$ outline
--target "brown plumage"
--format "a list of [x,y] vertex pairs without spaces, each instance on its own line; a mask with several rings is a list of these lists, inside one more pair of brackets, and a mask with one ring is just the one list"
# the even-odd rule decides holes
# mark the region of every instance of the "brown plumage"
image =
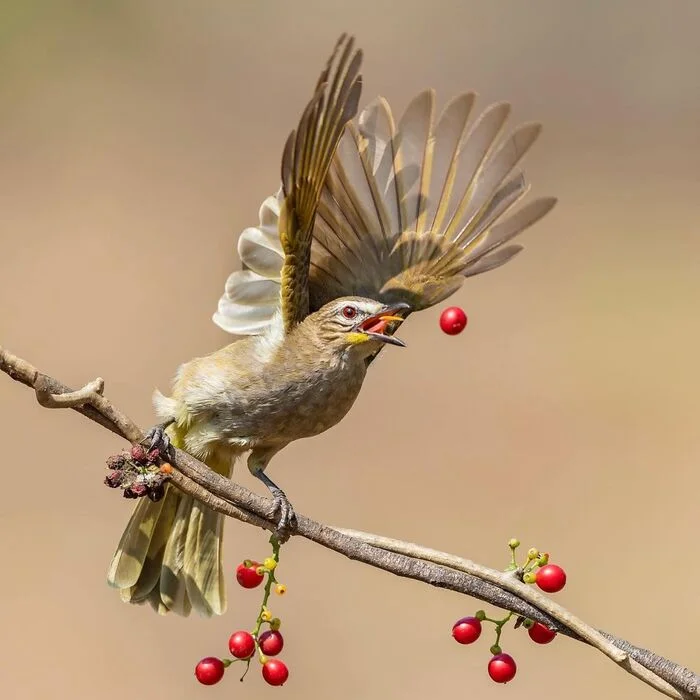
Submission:
[[[356,114],[362,85],[359,70],[362,59],[361,51],[352,52],[354,40],[343,35],[338,42],[333,53],[319,79],[314,97],[305,110],[297,129],[290,134],[285,146],[282,159],[282,188],[284,196],[279,228],[279,236],[285,258],[282,269],[281,286],[282,310],[286,331],[290,330],[309,313],[308,274],[313,227],[321,191],[339,140],[346,124]],[[331,79],[330,73],[337,59],[337,65]]]
[[[236,457],[248,451],[248,469],[271,490],[283,535],[293,522],[293,511],[283,491],[264,472],[271,458],[290,442],[324,432],[343,418],[356,400],[371,361],[387,344],[402,345],[392,334],[407,315],[445,299],[460,287],[465,278],[504,264],[522,248],[507,242],[552,209],[554,199],[537,199],[505,219],[505,215],[527,190],[523,176],[513,170],[540,132],[539,125],[523,125],[501,144],[496,143],[510,109],[506,104],[494,105],[469,126],[474,97],[470,92],[451,101],[436,123],[433,91],[423,92],[411,103],[397,125],[387,102],[377,99],[353,122],[360,98],[362,53],[354,48],[354,39],[342,36],[322,73],[313,96],[283,149],[280,193],[262,203],[259,226],[245,230],[238,243],[243,269],[231,274],[214,320],[227,331],[250,336],[179,367],[170,397],[155,394],[155,407],[171,441],[229,477]],[[162,502],[139,502],[116,550],[108,579],[126,601],[150,604],[160,612],[220,614],[227,608],[221,561],[222,517],[170,486]]]

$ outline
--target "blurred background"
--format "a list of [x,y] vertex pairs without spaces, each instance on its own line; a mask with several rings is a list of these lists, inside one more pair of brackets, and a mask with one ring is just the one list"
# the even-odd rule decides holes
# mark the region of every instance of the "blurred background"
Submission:
[[[350,415],[329,433],[289,446],[269,470],[301,512],[322,521],[412,540],[501,568],[507,563],[510,536],[545,550],[569,572],[569,584],[556,598],[589,622],[699,670],[698,548],[700,283],[700,88],[698,82],[700,4],[694,0],[587,3],[568,0],[284,2],[165,0],[3,0],[0,11],[0,343],[71,386],[104,376],[107,396],[144,427],[154,423],[150,397],[155,386],[165,391],[178,364],[230,341],[210,320],[228,273],[237,267],[236,240],[240,230],[256,222],[259,203],[278,188],[280,152],[340,31],[354,32],[365,53],[363,104],[382,93],[399,112],[418,91],[434,85],[441,105],[458,91],[477,90],[480,108],[500,99],[513,103],[512,125],[540,119],[545,131],[525,163],[534,194],[559,196],[558,208],[522,237],[527,250],[507,267],[469,281],[450,301],[465,307],[471,323],[458,338],[438,331],[439,307],[412,317],[400,332],[409,349],[383,352]],[[235,673],[208,690],[196,684],[192,671],[200,656],[225,654],[229,633],[253,624],[260,595],[230,586],[229,613],[215,620],[159,618],[148,608],[127,606],[105,583],[106,569],[132,505],[102,486],[105,458],[124,444],[75,413],[40,409],[29,390],[0,375],[0,406],[4,497],[0,512],[2,622],[0,682],[4,697],[20,700],[48,697],[289,698],[414,698],[457,692],[479,697],[541,697],[543,682],[571,698],[655,696],[653,692],[593,651],[565,638],[537,648],[522,630],[506,632],[502,645],[520,664],[516,679],[504,691],[486,676],[489,639],[462,648],[449,637],[453,620],[481,608],[481,603],[355,564],[303,540],[284,547],[279,575],[289,590],[272,611],[282,617],[290,679],[282,690],[267,687],[254,668],[241,686]],[[230,521],[225,540],[227,566],[268,553],[266,534]],[[236,475],[244,485],[262,491],[240,465]]]

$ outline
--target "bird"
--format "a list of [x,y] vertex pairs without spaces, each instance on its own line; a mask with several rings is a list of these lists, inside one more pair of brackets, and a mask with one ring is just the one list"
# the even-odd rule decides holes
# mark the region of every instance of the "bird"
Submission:
[[[460,288],[465,279],[504,265],[523,249],[509,241],[545,216],[557,202],[554,197],[542,197],[512,211],[530,188],[517,165],[541,133],[540,123],[527,123],[500,138],[511,109],[508,102],[494,103],[471,120],[476,98],[474,91],[455,96],[436,118],[434,90],[419,92],[397,121],[387,100],[379,96],[358,114],[362,85],[363,53],[351,35],[341,34],[325,64],[310,99],[282,148],[280,188],[261,202],[258,225],[246,228],[237,240],[241,267],[229,275],[212,321],[237,339],[208,355],[187,361],[177,369],[169,396],[155,389],[152,402],[160,422],[146,434],[152,446],[181,448],[230,479],[235,461],[247,453],[247,467],[269,490],[280,539],[287,538],[296,521],[291,501],[266,472],[270,460],[290,442],[323,433],[343,419],[353,406],[373,361],[385,348],[406,346],[395,334],[410,315],[443,301]],[[149,604],[156,612],[209,617],[223,614],[227,606],[222,560],[223,516],[168,483],[163,499],[139,499],[113,556],[107,579],[126,603]]]

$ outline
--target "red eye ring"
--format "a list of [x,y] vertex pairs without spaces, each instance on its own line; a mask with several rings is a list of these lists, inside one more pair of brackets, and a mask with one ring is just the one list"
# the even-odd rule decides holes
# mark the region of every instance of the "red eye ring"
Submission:
[[354,307],[349,305],[342,308],[342,312],[343,316],[347,319],[354,319],[357,315],[357,309]]

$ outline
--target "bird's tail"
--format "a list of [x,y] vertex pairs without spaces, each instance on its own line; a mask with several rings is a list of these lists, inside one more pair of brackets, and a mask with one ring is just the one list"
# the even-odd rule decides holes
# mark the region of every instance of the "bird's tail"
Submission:
[[[226,596],[222,565],[223,516],[168,483],[164,497],[155,503],[143,497],[139,500],[119,542],[108,573],[108,583],[119,590],[123,601],[136,604],[149,603],[160,615],[171,611],[183,616],[188,616],[192,609],[206,617],[223,614],[226,608]],[[204,461],[211,468],[229,477],[232,467],[231,460],[212,457]],[[181,446],[177,431],[172,431],[171,440],[176,447]]]

